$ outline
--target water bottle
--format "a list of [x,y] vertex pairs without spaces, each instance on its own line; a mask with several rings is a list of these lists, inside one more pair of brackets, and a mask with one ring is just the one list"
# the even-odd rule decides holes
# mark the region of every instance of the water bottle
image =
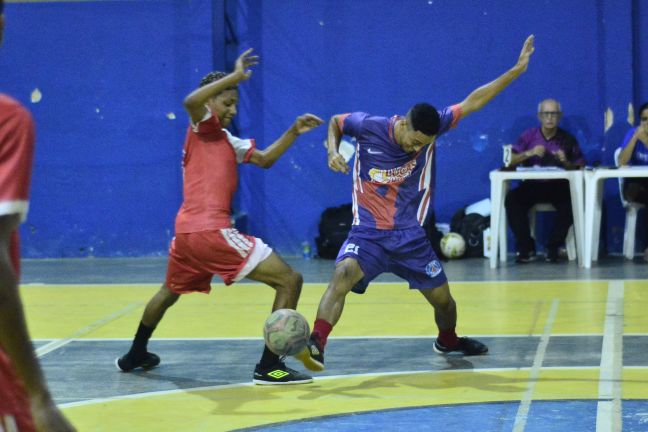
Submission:
[[312,249],[310,244],[308,241],[304,241],[302,244],[302,255],[304,259],[311,259],[312,257]]

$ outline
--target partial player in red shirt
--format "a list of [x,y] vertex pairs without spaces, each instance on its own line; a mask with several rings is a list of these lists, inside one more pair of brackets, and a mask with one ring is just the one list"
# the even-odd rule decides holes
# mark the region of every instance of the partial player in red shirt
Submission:
[[[22,304],[18,289],[19,269],[19,257],[18,226],[27,217],[29,193],[35,136],[32,118],[27,110],[10,97],[0,94],[0,431],[46,431],[61,432],[74,430],[55,405],[49,392],[29,337]],[[2,40],[4,27],[3,0],[0,0],[0,44]]]
[[[259,238],[239,233],[231,224],[231,204],[238,184],[237,163],[249,163],[269,169],[294,142],[298,136],[322,124],[323,120],[311,114],[300,115],[289,129],[265,150],[257,150],[254,140],[235,138],[226,129],[236,114],[239,98],[237,85],[251,76],[249,68],[259,62],[250,48],[238,58],[233,73],[212,72],[203,79],[199,87],[185,98],[184,105],[191,119],[184,145],[183,169],[184,175],[184,200],[176,218],[175,235],[170,248],[166,281],[148,303],[129,352],[115,361],[121,371],[128,372],[138,368],[146,370],[157,366],[160,361],[158,356],[147,351],[148,341],[167,309],[175,303],[181,294],[196,292],[208,293],[213,275],[219,275],[228,286],[245,278],[265,283],[276,290],[273,309],[296,308],[303,280],[301,275],[291,268]],[[295,384],[312,382],[311,377],[287,367],[282,360],[265,346],[260,362],[254,368],[253,382],[257,384]]]

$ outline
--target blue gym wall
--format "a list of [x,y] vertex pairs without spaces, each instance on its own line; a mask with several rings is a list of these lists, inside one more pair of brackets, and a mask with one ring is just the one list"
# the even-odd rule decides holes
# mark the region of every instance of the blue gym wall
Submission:
[[[501,145],[514,141],[522,130],[535,125],[536,104],[546,96],[560,99],[565,115],[562,125],[578,138],[589,163],[612,164],[612,154],[627,129],[627,105],[648,100],[645,75],[648,71],[648,34],[640,32],[648,22],[648,3],[642,0],[500,0],[493,2],[442,0],[356,0],[352,1],[298,0],[170,0],[6,4],[7,27],[4,47],[0,52],[0,90],[20,99],[31,109],[39,128],[30,217],[22,229],[24,257],[163,255],[172,236],[174,217],[181,200],[181,149],[188,119],[180,103],[204,73],[229,63],[241,50],[253,46],[262,58],[250,81],[241,84],[241,102],[236,127],[241,137],[254,137],[262,148],[272,143],[301,113],[312,112],[327,120],[334,113],[362,110],[379,115],[404,114],[413,103],[425,100],[439,107],[459,102],[473,89],[493,79],[514,64],[526,35],[536,34],[536,50],[528,71],[482,111],[475,113],[438,141],[436,209],[438,221],[447,222],[457,209],[489,196],[488,172],[501,164]],[[351,177],[329,172],[322,143],[327,132],[324,126],[306,135],[269,171],[243,166],[237,208],[248,214],[247,229],[286,255],[297,254],[304,239],[313,242],[322,209],[350,201]],[[606,182],[608,249],[619,253],[623,221],[616,183]],[[614,114],[615,123],[606,133],[602,116],[609,107]],[[230,12],[232,35],[221,18],[223,8]],[[39,103],[30,102],[30,93],[37,87],[43,95]],[[240,47],[231,49],[234,38]]]

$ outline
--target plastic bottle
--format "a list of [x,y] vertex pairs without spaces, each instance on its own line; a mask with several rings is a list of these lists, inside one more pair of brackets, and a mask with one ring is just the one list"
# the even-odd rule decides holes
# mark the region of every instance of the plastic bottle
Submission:
[[302,255],[304,259],[311,259],[312,257],[312,249],[310,243],[307,241],[303,241],[301,247],[302,245]]

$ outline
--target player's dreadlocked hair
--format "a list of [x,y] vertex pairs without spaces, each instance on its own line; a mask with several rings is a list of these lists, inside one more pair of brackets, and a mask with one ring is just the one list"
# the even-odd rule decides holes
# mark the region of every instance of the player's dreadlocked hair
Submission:
[[435,135],[438,133],[440,126],[440,117],[435,107],[427,103],[418,103],[412,107],[409,113],[412,128],[416,131],[419,131],[429,136]]
[[[203,77],[198,87],[202,87],[209,84],[213,82],[221,79],[228,75],[227,74],[227,73],[219,71],[213,71]],[[233,87],[227,89],[234,89],[238,88],[235,86],[231,86]]]

